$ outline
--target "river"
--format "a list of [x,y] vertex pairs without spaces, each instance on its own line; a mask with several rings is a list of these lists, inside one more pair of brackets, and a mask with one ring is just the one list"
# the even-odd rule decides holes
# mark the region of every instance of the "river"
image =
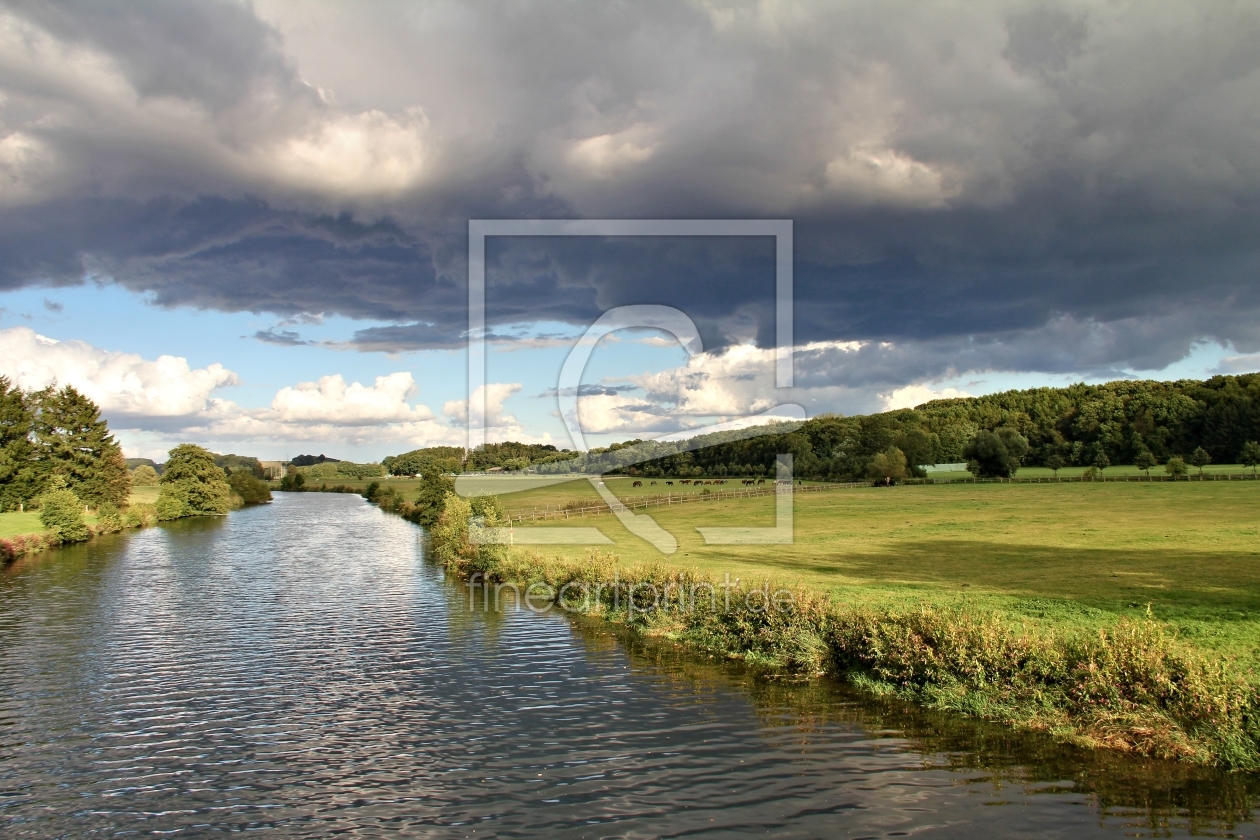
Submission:
[[1047,739],[859,695],[833,682],[793,685],[663,643],[628,638],[597,622],[524,612],[469,610],[468,592],[424,560],[421,531],[351,495],[281,493],[272,505],[105,538],[18,562],[0,577],[0,832],[4,837],[192,835],[259,829],[281,836],[408,834],[429,837],[887,837],[1255,836],[1258,779],[1057,746]]

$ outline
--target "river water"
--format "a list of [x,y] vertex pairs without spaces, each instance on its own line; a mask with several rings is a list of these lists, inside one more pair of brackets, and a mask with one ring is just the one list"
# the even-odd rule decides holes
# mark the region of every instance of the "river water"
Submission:
[[283,836],[410,834],[437,837],[593,837],[764,836],[787,837],[968,837],[1255,836],[1256,777],[1225,774],[1056,746],[1045,739],[864,697],[835,684],[788,685],[669,645],[626,638],[599,624],[530,612],[469,610],[468,593],[424,561],[419,529],[351,495],[281,494],[268,506],[108,538],[21,561],[0,577],[0,830],[3,837],[192,835],[259,829]]

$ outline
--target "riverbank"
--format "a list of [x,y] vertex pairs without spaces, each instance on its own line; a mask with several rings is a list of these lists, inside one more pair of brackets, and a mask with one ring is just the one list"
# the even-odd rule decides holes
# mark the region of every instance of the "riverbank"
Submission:
[[[132,487],[126,508],[101,516],[99,510],[86,513],[84,519],[88,534],[85,540],[68,541],[42,525],[38,510],[0,513],[0,567],[23,557],[34,554],[72,542],[82,542],[101,535],[155,526],[162,519],[157,504],[161,487],[154,485]],[[231,509],[238,509],[254,502],[247,503],[238,494],[232,494]]]
[[[790,546],[728,546],[696,559],[694,523],[674,519],[699,516],[697,504],[653,511],[653,516],[682,542],[678,554],[647,559],[636,542],[618,540],[617,554],[537,552],[471,543],[459,521],[468,503],[448,503],[444,522],[433,529],[435,555],[453,574],[492,581],[491,591],[575,611],[802,676],[833,674],[876,693],[893,694],[928,705],[1052,734],[1067,741],[1198,763],[1249,769],[1260,767],[1260,704],[1247,654],[1254,654],[1251,601],[1257,597],[1253,493],[1235,499],[1241,484],[1193,487],[1214,497],[1161,497],[1158,483],[1139,499],[1102,496],[1088,485],[1065,486],[1054,496],[998,496],[1019,486],[992,487],[993,496],[935,497],[937,519],[917,521],[916,552],[886,551],[868,564],[885,570],[864,580],[841,563],[845,584],[836,582],[835,554],[826,544],[846,527],[879,532],[889,530],[871,508],[900,508],[899,527],[916,530],[910,497],[883,490],[798,498],[797,544]],[[1108,499],[1131,512],[1128,528],[1154,528],[1121,564],[1128,580],[1081,546],[1030,552],[1008,533],[1023,521],[1010,506],[1041,509],[1024,533],[1056,534],[1081,523],[1053,508],[1054,501],[1079,506],[1096,533],[1127,527],[1107,510]],[[1114,590],[1147,574],[1145,591],[1181,600],[1184,626],[1199,624],[1191,639],[1128,591],[1120,610],[1106,610],[1066,596],[1064,589],[1097,590],[1100,571]],[[1204,569],[1205,551],[1174,563],[1178,550],[1160,551],[1174,521],[1194,522],[1197,508],[1216,512],[1216,565]],[[968,507],[1005,522],[1006,550],[974,537],[963,547],[940,537],[959,526],[949,518]],[[770,500],[716,501],[704,524],[772,524]],[[1237,512],[1236,529],[1221,521],[1221,511]],[[581,521],[612,531],[615,519]],[[835,510],[840,498],[866,511]],[[1181,512],[1170,520],[1159,511],[1167,503]],[[766,609],[777,593],[787,609]],[[1165,581],[1150,585],[1149,565]],[[825,528],[816,516],[829,505]],[[1116,484],[1121,494],[1142,492]],[[942,487],[917,492],[955,492]]]

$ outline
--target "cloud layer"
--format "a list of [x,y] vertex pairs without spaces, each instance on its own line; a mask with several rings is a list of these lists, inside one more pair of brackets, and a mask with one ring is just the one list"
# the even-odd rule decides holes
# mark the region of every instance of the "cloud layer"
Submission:
[[[894,342],[902,350],[877,364],[968,369],[972,357],[1026,371],[1095,370],[1168,364],[1200,338],[1232,343],[1242,355],[1260,351],[1260,243],[1253,234],[1260,222],[1260,8],[1247,5],[998,2],[992,4],[812,2],[482,6],[442,2],[356,6],[221,2],[9,3],[0,14],[0,288],[109,278],[165,304],[294,314],[329,313],[386,322],[357,335],[363,349],[393,350],[458,344],[464,324],[465,235],[467,218],[572,217],[786,217],[796,220],[796,333],[801,344]],[[512,241],[493,242],[489,255],[491,324],[586,323],[610,307],[639,302],[677,306],[697,320],[709,349],[773,344],[772,247],[764,241]]]

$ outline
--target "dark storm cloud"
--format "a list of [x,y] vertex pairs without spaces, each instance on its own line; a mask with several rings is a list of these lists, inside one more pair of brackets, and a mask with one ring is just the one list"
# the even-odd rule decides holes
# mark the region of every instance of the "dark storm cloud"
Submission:
[[[1253,6],[1016,4],[888,4],[404,6],[181,4],[10,4],[10,40],[1,41],[0,170],[12,197],[0,203],[0,288],[112,279],[165,305],[296,314],[320,312],[384,322],[355,334],[361,350],[456,347],[465,329],[467,218],[575,217],[792,218],[796,223],[796,341],[870,340],[859,366],[806,357],[805,380],[894,382],[972,368],[1078,372],[1167,365],[1201,338],[1232,342],[1247,353],[1260,347],[1260,124],[1260,11]],[[773,249],[767,240],[520,240],[490,241],[488,317],[493,328],[544,320],[583,326],[610,306],[647,302],[677,306],[697,321],[708,349],[747,340],[773,344]]]

